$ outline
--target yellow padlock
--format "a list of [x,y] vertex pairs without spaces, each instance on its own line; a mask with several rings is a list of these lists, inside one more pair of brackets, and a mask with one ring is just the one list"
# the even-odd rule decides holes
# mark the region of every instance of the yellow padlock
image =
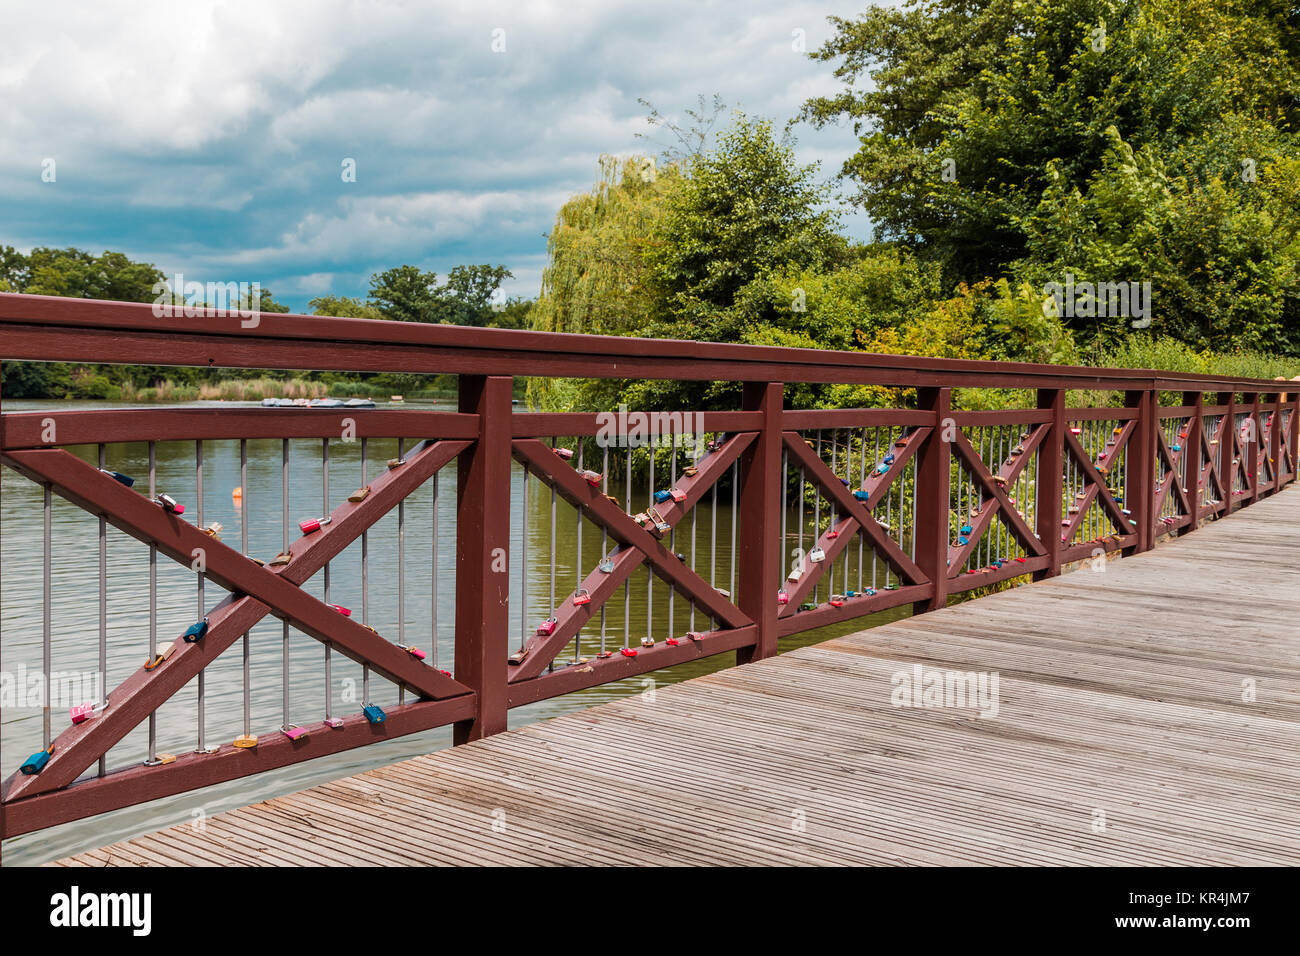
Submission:
[[256,735],[246,734],[240,734],[233,742],[233,747],[241,749],[249,749],[257,746],[258,739]]
[[355,491],[348,497],[348,501],[353,502],[361,502],[367,497],[371,490],[369,485],[366,486]]

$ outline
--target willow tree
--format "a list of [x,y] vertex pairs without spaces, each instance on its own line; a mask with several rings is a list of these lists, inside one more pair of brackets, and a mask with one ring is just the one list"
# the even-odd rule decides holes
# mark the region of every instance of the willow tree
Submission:
[[[669,194],[683,181],[677,164],[663,164],[648,156],[617,157],[606,155],[600,158],[600,179],[590,191],[574,196],[561,207],[547,242],[548,263],[543,272],[541,292],[530,313],[530,325],[535,330],[621,335],[635,334],[648,324],[655,301],[647,282],[646,254]],[[576,382],[540,380],[530,383],[529,401],[544,407],[571,407],[576,399]]]

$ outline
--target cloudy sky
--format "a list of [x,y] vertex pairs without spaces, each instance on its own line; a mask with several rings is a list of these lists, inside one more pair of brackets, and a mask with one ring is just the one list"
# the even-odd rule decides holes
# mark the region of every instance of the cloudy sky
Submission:
[[[783,124],[808,97],[837,88],[829,65],[813,62],[794,48],[815,49],[829,34],[827,15],[858,16],[866,1],[816,0],[457,2],[449,0],[251,0],[247,2],[87,0],[74,4],[0,1],[5,33],[0,60],[0,244],[115,249],[196,281],[258,281],[297,312],[319,294],[364,295],[371,272],[408,262],[443,274],[456,263],[502,263],[516,275],[505,287],[509,295],[536,296],[545,259],[545,234],[568,196],[591,187],[600,154],[658,151],[636,136],[650,131],[639,97],[677,118],[703,93]],[[798,127],[800,159],[820,162],[828,180],[856,145],[849,129]],[[845,221],[850,233],[866,238],[870,225],[860,216]],[[355,160],[356,182],[343,182],[343,162]],[[54,183],[41,179],[53,159]]]

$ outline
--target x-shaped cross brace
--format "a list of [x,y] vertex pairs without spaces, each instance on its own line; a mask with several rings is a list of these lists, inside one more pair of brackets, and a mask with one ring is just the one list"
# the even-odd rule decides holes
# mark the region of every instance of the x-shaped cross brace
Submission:
[[177,639],[170,658],[152,671],[136,670],[109,695],[110,707],[98,718],[68,727],[54,742],[54,752],[41,774],[13,778],[5,795],[9,801],[66,786],[270,612],[295,624],[300,630],[427,699],[443,699],[470,693],[471,689],[423,663],[359,623],[339,613],[300,588],[304,582],[468,445],[466,441],[429,442],[408,453],[403,464],[379,476],[362,502],[345,502],[333,511],[329,525],[293,544],[289,563],[281,568],[264,567],[62,449],[10,451],[3,460],[34,482],[51,485],[58,494],[142,542],[155,544],[160,552],[188,567],[197,548],[204,552],[206,577],[232,593],[207,614],[209,626],[203,639],[190,645]]
[[[1076,511],[1061,532],[1062,541],[1067,542],[1074,536],[1081,522],[1095,501],[1099,501],[1115,527],[1122,534],[1132,534],[1133,527],[1111,494],[1105,478],[1084,449],[1077,436],[1067,430],[1064,436],[1066,450],[1083,472],[1086,484],[1081,497],[1077,499]],[[1113,443],[1108,443],[1106,453],[1112,465],[1126,447],[1137,426],[1135,421],[1129,420],[1122,425]]]
[[787,588],[788,602],[778,610],[778,617],[787,617],[797,612],[804,599],[814,588],[827,567],[842,553],[857,533],[866,537],[874,552],[884,558],[896,574],[910,584],[922,584],[929,581],[922,571],[876,521],[871,511],[888,489],[887,479],[898,476],[921,442],[915,433],[898,453],[890,469],[869,491],[868,501],[862,502],[853,497],[841,480],[797,432],[783,432],[783,441],[789,456],[819,490],[834,502],[839,520],[819,535],[815,545],[825,552],[825,560],[815,563],[807,553],[800,558],[800,573],[792,588]]
[[[1044,555],[1046,550],[1006,493],[1002,484],[995,481],[991,473],[964,433],[959,430],[953,442],[953,447],[962,466],[978,484],[984,495],[982,505],[970,520],[971,531],[967,536],[967,544],[949,545],[948,562],[948,577],[957,577],[964,566],[970,553],[996,515],[1023,546],[1035,557]],[[1022,444],[1023,452],[1012,456],[1012,462],[1000,465],[998,475],[1009,485],[1016,481],[1049,431],[1049,425],[1043,424],[1034,428]],[[960,518],[965,524],[966,515]]]
[[[750,625],[752,621],[631,517],[588,482],[546,444],[537,439],[521,439],[513,442],[513,456],[580,512],[602,526],[621,547],[612,555],[613,569],[610,573],[592,571],[583,582],[591,598],[590,604],[575,606],[570,599],[552,611],[557,623],[550,635],[534,634],[526,641],[523,661],[510,667],[510,683],[537,678],[604,602],[626,581],[637,567],[648,561],[652,570],[712,618],[730,629]],[[674,528],[720,478],[753,440],[753,433],[740,433],[727,440],[722,447],[701,459],[696,476],[680,478],[677,487],[686,493],[685,501],[655,505],[665,522]]]

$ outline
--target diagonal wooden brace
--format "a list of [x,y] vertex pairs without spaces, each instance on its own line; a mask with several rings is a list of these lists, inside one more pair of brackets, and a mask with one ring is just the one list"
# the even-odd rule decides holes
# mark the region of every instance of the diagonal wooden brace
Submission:
[[[610,574],[595,572],[586,580],[593,602],[578,608],[570,603],[555,610],[558,625],[550,635],[533,635],[525,646],[528,652],[520,664],[511,666],[510,682],[537,678],[592,614],[640,564],[648,560],[655,573],[708,615],[730,629],[753,623],[694,571],[683,564],[653,536],[585,480],[541,440],[520,439],[513,442],[514,456],[563,498],[605,529],[622,546],[614,556],[614,571]],[[686,486],[687,500],[660,511],[668,524],[676,524],[753,440],[752,432],[735,435],[720,450],[703,459],[693,480]],[[595,574],[604,580],[592,580]]]
[[65,786],[274,608],[277,614],[295,622],[306,634],[329,643],[346,656],[369,665],[386,678],[435,700],[468,693],[470,689],[420,662],[365,627],[341,615],[296,586],[348,544],[347,534],[359,535],[409,493],[465,445],[462,441],[427,446],[409,456],[406,465],[378,478],[365,502],[345,504],[335,511],[340,523],[294,546],[302,550],[283,570],[264,568],[62,449],[12,451],[4,461],[37,483],[50,483],[62,496],[141,541],[158,544],[159,551],[187,566],[195,549],[204,549],[207,577],[233,593],[208,613],[209,631],[197,644],[175,643],[177,649],[163,665],[152,671],[137,670],[110,694],[110,707],[100,718],[69,727],[55,742],[55,752],[41,774],[12,780],[5,795],[8,800]]

